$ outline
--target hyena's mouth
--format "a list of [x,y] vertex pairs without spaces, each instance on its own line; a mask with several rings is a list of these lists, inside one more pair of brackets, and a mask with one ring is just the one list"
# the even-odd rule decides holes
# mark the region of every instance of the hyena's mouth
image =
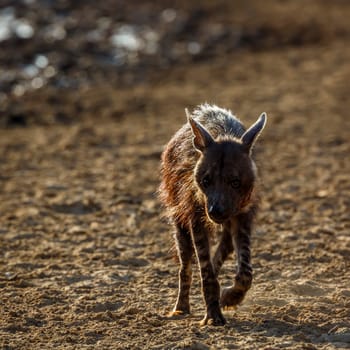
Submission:
[[229,214],[222,212],[216,211],[211,208],[207,208],[206,210],[208,216],[211,221],[217,224],[222,224],[229,220],[231,216]]

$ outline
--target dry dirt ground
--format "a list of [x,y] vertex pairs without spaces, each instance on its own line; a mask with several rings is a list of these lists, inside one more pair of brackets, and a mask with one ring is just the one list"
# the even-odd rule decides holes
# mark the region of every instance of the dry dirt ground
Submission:
[[[9,103],[24,106],[28,114],[45,116],[57,108],[74,117],[70,123],[30,123],[26,126],[0,128],[0,349],[341,349],[350,348],[350,118],[349,113],[350,49],[348,35],[314,43],[256,50],[240,50],[193,62],[185,62],[153,75],[146,81],[129,87],[99,83],[87,88],[60,90],[48,87],[11,99]],[[164,144],[185,120],[184,109],[206,101],[229,108],[248,125],[264,110],[269,118],[267,126],[257,146],[256,153],[263,185],[263,199],[253,238],[254,283],[243,304],[235,312],[224,312],[228,323],[224,327],[198,326],[205,311],[196,270],[191,295],[192,315],[183,319],[170,320],[166,317],[175,302],[177,287],[177,266],[172,257],[172,229],[161,216],[162,210],[156,196],[159,179],[159,159]],[[350,11],[345,1],[337,1],[339,17],[331,25],[348,23]],[[229,284],[234,275],[234,261],[232,257],[225,265],[220,278],[223,285]],[[323,10],[326,30],[329,11]],[[78,110],[80,118],[73,121]]]

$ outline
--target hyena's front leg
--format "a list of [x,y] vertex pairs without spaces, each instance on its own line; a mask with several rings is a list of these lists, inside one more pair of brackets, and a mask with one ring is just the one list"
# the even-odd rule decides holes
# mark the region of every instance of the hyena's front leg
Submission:
[[251,261],[250,242],[253,216],[253,212],[239,215],[237,229],[232,232],[234,248],[235,248],[237,261],[237,271],[234,285],[230,287],[223,289],[220,301],[222,307],[227,308],[234,307],[242,302],[248,290],[250,289],[252,281],[252,272]]
[[210,246],[207,231],[200,217],[192,225],[192,236],[200,269],[202,290],[206,305],[206,314],[204,318],[201,322],[201,325],[209,324],[218,326],[226,323],[225,319],[222,314],[220,307],[220,286],[217,280],[211,260],[210,251]]
[[218,277],[219,273],[224,262],[228,256],[232,253],[234,248],[233,247],[232,236],[230,230],[225,229],[222,234],[221,240],[220,241],[213,258],[213,265],[215,276]]
[[190,312],[189,295],[192,277],[191,259],[194,251],[191,237],[190,232],[178,224],[176,227],[175,240],[180,264],[179,275],[179,287],[177,300],[174,308],[170,316],[189,314]]

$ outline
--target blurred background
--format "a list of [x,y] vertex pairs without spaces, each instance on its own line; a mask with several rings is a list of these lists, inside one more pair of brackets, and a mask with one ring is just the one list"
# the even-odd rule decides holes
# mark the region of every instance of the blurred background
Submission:
[[[268,0],[263,3],[259,1],[186,1],[108,0],[96,3],[90,0],[80,1],[56,0],[0,0],[0,124],[4,126],[34,122],[50,123],[77,119],[87,113],[78,106],[66,112],[54,105],[61,95],[104,84],[118,88],[151,83],[167,77],[173,67],[186,67],[190,70],[193,65],[207,63],[209,68],[212,61],[228,57],[227,66],[233,64],[232,55],[244,50],[252,55],[256,52],[283,51],[289,48],[328,47],[337,41],[347,42],[350,30],[347,18],[349,3],[345,0],[327,2],[318,0],[302,1],[288,1]],[[20,106],[15,102],[28,100],[24,97],[32,94],[44,102],[46,94],[55,96],[45,103],[46,111],[36,111],[37,106]],[[226,74],[219,71],[215,76],[216,81]]]

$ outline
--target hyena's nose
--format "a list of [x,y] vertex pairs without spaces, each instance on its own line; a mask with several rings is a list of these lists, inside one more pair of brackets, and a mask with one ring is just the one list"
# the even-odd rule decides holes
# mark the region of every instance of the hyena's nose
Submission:
[[208,209],[208,214],[211,219],[215,222],[217,223],[221,223],[224,222],[227,218],[226,212],[222,206],[218,204],[212,204],[214,205],[210,205]]

